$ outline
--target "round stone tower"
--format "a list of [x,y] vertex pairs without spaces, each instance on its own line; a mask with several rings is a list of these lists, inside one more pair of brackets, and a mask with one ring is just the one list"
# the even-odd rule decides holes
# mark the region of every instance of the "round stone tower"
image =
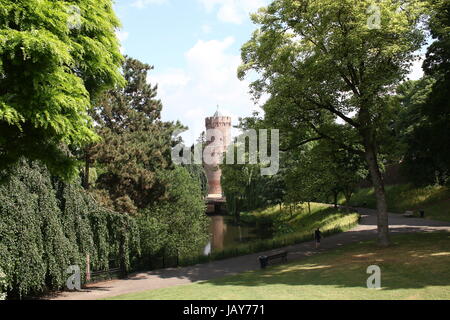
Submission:
[[223,197],[220,179],[221,181],[221,171],[219,166],[222,162],[224,152],[226,151],[231,142],[231,117],[223,116],[220,112],[218,108],[214,115],[205,119],[206,130],[206,145],[204,157],[204,166],[208,181],[208,198],[221,198]]

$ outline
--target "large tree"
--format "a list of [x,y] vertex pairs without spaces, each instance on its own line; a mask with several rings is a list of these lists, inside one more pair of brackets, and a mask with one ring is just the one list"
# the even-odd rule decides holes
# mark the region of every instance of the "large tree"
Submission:
[[207,243],[209,234],[208,232],[209,220],[205,213],[205,205],[202,194],[201,188],[196,179],[191,176],[185,167],[180,166],[176,166],[174,170],[166,170],[160,173],[161,179],[166,186],[167,196],[166,198],[151,206],[141,212],[138,217],[138,222],[140,226],[142,252],[144,257],[156,256],[160,254],[171,256],[185,257],[197,254],[204,246]]
[[[252,69],[260,74],[260,78],[252,83],[252,89],[255,94],[270,93],[270,98],[264,108],[269,117],[283,123],[286,133],[296,137],[298,145],[321,139],[327,139],[344,149],[364,157],[375,189],[378,213],[378,233],[379,245],[389,246],[389,229],[386,198],[379,162],[380,140],[386,125],[385,98],[408,72],[416,52],[423,43],[424,37],[419,27],[421,0],[380,0],[374,6],[371,0],[304,0],[300,1],[276,0],[252,16],[253,21],[260,26],[242,49],[243,64],[238,72],[241,79]],[[343,124],[337,125],[334,119],[339,119]]]
[[164,182],[159,179],[157,172],[174,168],[171,159],[171,148],[176,142],[173,138],[174,131],[183,127],[178,123],[166,122],[161,121],[162,102],[156,98],[157,87],[147,83],[147,76],[152,67],[135,59],[127,57],[122,68],[127,84],[124,88],[118,88],[108,91],[94,109],[93,116],[96,122],[98,134],[102,137],[102,141],[91,146],[85,150],[85,160],[87,164],[85,171],[85,186],[89,180],[89,167],[95,162],[99,172],[96,185],[98,198],[103,204],[122,212],[133,213],[164,197],[165,193]]
[[287,172],[285,173],[287,185],[287,199],[291,202],[308,202],[328,199],[332,196],[335,207],[337,207],[339,194],[343,194],[348,205],[357,185],[368,175],[361,157],[350,152],[327,140],[321,140],[308,143],[301,148],[287,153],[288,161]]
[[419,126],[416,127],[412,135],[411,143],[407,156],[412,168],[416,168],[420,170],[425,167],[429,175],[421,179],[422,182],[433,182],[442,184],[450,182],[450,141],[450,98],[450,1],[446,0],[430,0],[431,8],[431,13],[429,23],[431,34],[434,40],[428,48],[423,66],[426,75],[435,80],[426,101],[421,104],[420,112],[423,118]]
[[9,168],[23,156],[32,159],[42,160],[53,173],[65,177],[72,177],[77,173],[76,162],[68,150],[67,145],[80,146],[94,141],[99,137],[94,133],[92,119],[87,112],[100,92],[124,82],[120,72],[122,57],[115,31],[119,26],[119,22],[113,11],[111,0],[83,0],[75,1],[33,0],[0,0],[0,169]]

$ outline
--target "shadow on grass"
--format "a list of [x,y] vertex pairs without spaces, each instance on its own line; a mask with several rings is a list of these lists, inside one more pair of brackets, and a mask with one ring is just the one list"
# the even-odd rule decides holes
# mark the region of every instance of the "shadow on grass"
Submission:
[[[431,285],[450,285],[450,279],[448,273],[450,262],[450,237],[448,232],[428,232],[416,233],[424,230],[419,227],[404,228],[391,229],[394,240],[394,246],[387,248],[379,248],[373,240],[376,235],[376,230],[349,231],[344,234],[338,234],[325,239],[320,249],[316,250],[313,243],[309,242],[285,248],[289,253],[289,261],[296,261],[288,264],[272,266],[265,270],[258,270],[259,266],[257,258],[261,253],[254,254],[193,266],[176,269],[158,270],[146,273],[163,279],[168,278],[188,279],[193,282],[209,280],[207,283],[219,286],[237,285],[242,286],[259,286],[276,284],[297,285],[333,285],[343,287],[360,287],[364,286],[369,275],[366,272],[367,267],[374,264],[379,265],[382,270],[382,285],[385,289],[412,288],[420,288]],[[237,274],[249,270],[257,270],[247,273]],[[137,280],[142,275],[135,275]],[[408,234],[402,234],[407,230]]]
[[391,247],[382,249],[376,246],[374,242],[355,245],[340,249],[296,263],[274,266],[265,269],[208,281],[207,284],[218,286],[232,286],[251,287],[283,284],[291,286],[333,286],[339,288],[365,288],[366,281],[369,276],[366,272],[368,266],[377,265],[381,267],[382,290],[413,289],[424,288],[430,286],[450,286],[450,278],[448,274],[450,263],[450,235],[446,232],[437,232],[409,235],[401,235],[396,237],[395,244]]

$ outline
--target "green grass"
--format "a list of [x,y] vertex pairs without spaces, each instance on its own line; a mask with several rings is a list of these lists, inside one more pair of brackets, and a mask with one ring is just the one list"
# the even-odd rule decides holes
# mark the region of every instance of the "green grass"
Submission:
[[265,224],[268,220],[275,226],[275,235],[285,235],[291,233],[308,233],[312,234],[315,229],[320,227],[323,232],[327,232],[333,230],[356,223],[359,217],[356,213],[350,213],[340,209],[336,209],[325,204],[315,203],[310,203],[310,212],[307,204],[303,204],[294,206],[281,206],[277,205],[247,213],[243,213],[240,218],[244,221],[252,221],[257,223],[262,220]]
[[242,215],[242,220],[248,223],[263,223],[272,222],[280,228],[273,238],[257,240],[232,246],[218,252],[214,252],[209,256],[202,255],[180,259],[180,266],[185,266],[244,255],[283,247],[303,242],[312,240],[314,231],[318,226],[325,236],[346,231],[357,225],[359,218],[358,213],[349,213],[339,210],[333,208],[328,205],[311,203],[311,213],[307,210],[305,206],[298,206],[291,213],[289,209],[284,207],[274,206]]
[[[402,185],[386,186],[386,192],[389,212],[400,213],[411,210],[418,216],[418,211],[423,209],[425,212],[425,218],[446,221],[450,221],[450,189],[442,186],[430,186],[418,188],[406,183],[406,185]],[[367,208],[376,208],[376,201],[373,188],[365,188],[358,191],[352,198],[350,205],[355,206],[361,206],[365,203]],[[345,203],[342,198],[340,203]]]
[[[331,251],[312,256],[298,262],[270,267],[264,270],[253,271],[204,282],[124,295],[113,298],[120,300],[164,300],[168,299],[183,300],[187,299],[200,300],[224,300],[311,299],[450,299],[450,232],[438,232],[436,233],[417,233],[392,236],[393,246],[386,248],[380,248],[372,241],[360,242]],[[375,264],[381,268],[381,289],[367,289],[366,282],[369,276],[366,272],[367,267]]]

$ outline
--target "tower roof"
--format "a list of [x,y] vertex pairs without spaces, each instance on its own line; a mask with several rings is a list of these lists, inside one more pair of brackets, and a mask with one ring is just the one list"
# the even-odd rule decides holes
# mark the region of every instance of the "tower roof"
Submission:
[[219,105],[217,105],[217,109],[213,116],[216,117],[221,117],[224,115],[220,112],[219,107]]

